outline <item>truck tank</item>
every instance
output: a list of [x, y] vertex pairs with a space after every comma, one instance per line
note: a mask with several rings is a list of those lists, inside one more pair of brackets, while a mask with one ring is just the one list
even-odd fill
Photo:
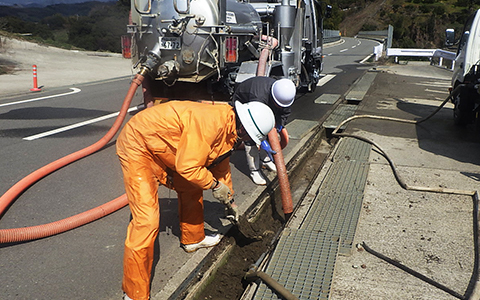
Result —
[[278, 41], [278, 46], [271, 53], [267, 70], [265, 76], [290, 79], [300, 88], [305, 87], [312, 92], [319, 78], [322, 66], [322, 19], [319, 15], [319, 8], [313, 0], [270, 2], [252, 1], [252, 3], [233, 0], [131, 0], [131, 19], [128, 30], [132, 37], [132, 61], [137, 65], [147, 65], [150, 74], [143, 84], [145, 102], [167, 99], [212, 100], [228, 100], [238, 83], [254, 75], [262, 49], [269, 47], [268, 43], [273, 40]]

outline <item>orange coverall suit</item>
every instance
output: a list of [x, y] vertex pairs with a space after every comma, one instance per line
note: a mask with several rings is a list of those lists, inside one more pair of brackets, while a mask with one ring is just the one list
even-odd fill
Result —
[[[176, 190], [178, 196], [181, 236], [180, 241], [183, 245], [197, 243], [205, 239], [203, 209], [203, 191], [211, 188], [215, 178], [226, 184], [233, 193], [230, 167], [228, 157], [210, 170], [206, 169], [216, 158], [232, 149], [237, 138], [235, 112], [230, 105], [211, 105], [188, 101], [171, 101], [145, 110], [134, 116], [124, 127], [117, 140], [117, 154], [120, 160], [124, 176], [124, 182], [132, 216], [128, 227], [124, 253], [124, 271], [122, 288], [128, 296], [136, 300], [149, 299], [150, 282], [155, 240], [159, 229], [159, 214], [158, 189], [159, 183]], [[173, 176], [173, 186], [168, 177]]]

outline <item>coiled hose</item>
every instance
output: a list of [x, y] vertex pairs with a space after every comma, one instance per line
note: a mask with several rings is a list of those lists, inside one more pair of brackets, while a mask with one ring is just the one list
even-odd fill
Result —
[[[148, 70], [144, 68], [134, 76], [119, 113], [113, 125], [107, 133], [97, 142], [83, 149], [68, 155], [53, 162], [31, 173], [22, 179], [9, 189], [5, 194], [0, 197], [0, 217], [4, 214], [6, 210], [21, 193], [40, 179], [57, 170], [73, 162], [100, 150], [112, 139], [121, 127], [126, 115], [134, 95], [137, 89], [142, 83]], [[125, 194], [116, 199], [90, 210], [62, 220], [47, 224], [29, 227], [6, 229], [0, 229], [0, 243], [8, 243], [28, 241], [46, 237], [61, 233], [86, 224], [103, 217], [129, 204]]]

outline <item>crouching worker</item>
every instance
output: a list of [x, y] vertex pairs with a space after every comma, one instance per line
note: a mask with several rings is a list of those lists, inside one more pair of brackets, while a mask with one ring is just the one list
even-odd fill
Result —
[[219, 235], [206, 236], [204, 231], [203, 190], [212, 189], [213, 197], [230, 207], [230, 213], [238, 220], [238, 213], [232, 199], [233, 194], [229, 155], [237, 144], [244, 140], [251, 139], [260, 144], [275, 124], [273, 112], [267, 105], [257, 102], [243, 104], [239, 102], [235, 103], [235, 108], [229, 105], [211, 105], [188, 101], [172, 101], [138, 112], [124, 127], [117, 140], [117, 154], [120, 160], [124, 177], [124, 182], [132, 217], [127, 230], [123, 260], [124, 270], [122, 287], [125, 294], [124, 299], [144, 300], [149, 299], [151, 272], [154, 256], [154, 244], [159, 228], [159, 213], [158, 188], [160, 184], [177, 191], [181, 235], [180, 240], [181, 246], [187, 253], [217, 245], [220, 241]]
[[[247, 103], [255, 101], [263, 103], [269, 106], [273, 111], [275, 118], [277, 131], [281, 137], [280, 144], [282, 149], [286, 147], [289, 141], [288, 133], [286, 128], [287, 120], [291, 112], [291, 106], [295, 100], [296, 88], [293, 82], [288, 79], [282, 79], [276, 80], [269, 77], [257, 76], [248, 79], [239, 84], [232, 98], [233, 101], [238, 101], [242, 103]], [[260, 159], [259, 147], [251, 141], [245, 141], [245, 154], [250, 172], [250, 176], [253, 182], [258, 185], [266, 185], [267, 181], [260, 172], [260, 160], [268, 170], [277, 172], [275, 163], [267, 155]]]

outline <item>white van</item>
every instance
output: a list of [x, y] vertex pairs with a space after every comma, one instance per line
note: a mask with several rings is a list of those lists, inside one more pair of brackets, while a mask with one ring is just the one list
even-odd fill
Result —
[[455, 61], [454, 70], [452, 80], [452, 89], [461, 86], [454, 95], [452, 101], [454, 105], [454, 122], [458, 125], [466, 125], [475, 121], [477, 113], [480, 109], [480, 10], [478, 10], [468, 18], [466, 22], [460, 39]]

